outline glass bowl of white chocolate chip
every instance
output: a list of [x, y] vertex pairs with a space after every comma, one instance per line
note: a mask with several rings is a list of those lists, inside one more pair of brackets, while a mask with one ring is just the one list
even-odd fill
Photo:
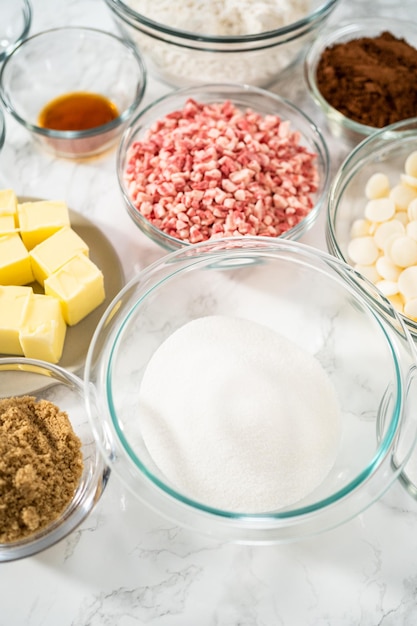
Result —
[[417, 117], [384, 127], [358, 145], [344, 161], [334, 179], [329, 195], [326, 236], [329, 250], [339, 258], [353, 266], [355, 270], [374, 284], [404, 318], [406, 324], [413, 336], [417, 338]]
[[170, 253], [140, 273], [115, 298], [100, 321], [89, 348], [84, 373], [86, 401], [89, 417], [104, 458], [116, 475], [141, 502], [172, 522], [226, 541], [252, 543], [284, 542], [319, 533], [349, 520], [377, 500], [400, 475], [412, 451], [417, 429], [415, 369], [416, 349], [402, 319], [382, 294], [351, 267], [330, 255], [297, 242], [262, 237], [238, 237], [202, 243]]

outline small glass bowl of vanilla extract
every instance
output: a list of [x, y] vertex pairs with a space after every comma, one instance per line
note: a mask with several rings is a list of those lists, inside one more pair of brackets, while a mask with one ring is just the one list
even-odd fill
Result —
[[142, 100], [146, 87], [146, 70], [141, 55], [132, 44], [110, 33], [86, 27], [64, 27], [41, 32], [27, 39], [14, 49], [5, 62], [0, 73], [0, 96], [6, 109], [44, 148], [60, 157], [81, 158], [94, 156], [107, 150], [113, 146], [136, 111]]

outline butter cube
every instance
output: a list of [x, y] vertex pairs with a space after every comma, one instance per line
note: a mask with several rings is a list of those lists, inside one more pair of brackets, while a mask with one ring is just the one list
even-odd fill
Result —
[[103, 275], [97, 266], [84, 254], [80, 253], [69, 261], [57, 271], [46, 279], [44, 285], [46, 294], [54, 296], [60, 300], [64, 318], [67, 324], [71, 326], [76, 324], [80, 321], [103, 302], [105, 298], [105, 293]]
[[61, 309], [60, 302], [54, 297], [41, 294], [32, 294], [28, 302], [20, 329], [19, 338], [25, 357], [41, 359], [53, 363], [57, 363], [62, 355], [67, 327], [64, 320]]
[[2, 189], [0, 192], [0, 216], [2, 215], [13, 216], [15, 228], [17, 225], [17, 197], [15, 193], [12, 189]]
[[65, 202], [57, 201], [37, 201], [18, 204], [17, 210], [20, 233], [23, 241], [27, 249], [30, 250], [43, 241], [65, 226], [70, 226], [70, 220], [68, 208]]
[[5, 354], [10, 354], [22, 356], [24, 355], [22, 347], [20, 343], [19, 334], [29, 300], [33, 292], [30, 286], [12, 286], [0, 286], [0, 353]]
[[43, 286], [45, 279], [58, 270], [80, 252], [88, 257], [89, 253], [89, 249], [87, 245], [79, 235], [69, 226], [65, 226], [54, 234], [37, 245], [29, 252], [31, 260], [33, 273], [37, 281]]
[[32, 270], [31, 262], [29, 254], [17, 232], [12, 234], [0, 236], [0, 285], [24, 285], [33, 281], [34, 277]]
[[4, 215], [0, 214], [0, 236], [7, 234], [10, 234], [17, 231], [15, 224], [15, 220], [13, 215]]

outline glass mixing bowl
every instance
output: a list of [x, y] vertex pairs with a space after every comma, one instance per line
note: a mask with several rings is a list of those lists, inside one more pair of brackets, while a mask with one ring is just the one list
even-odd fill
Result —
[[265, 87], [274, 82], [283, 71], [299, 59], [305, 47], [315, 36], [318, 29], [327, 19], [337, 4], [339, 0], [312, 0], [306, 3], [307, 8], [297, 10], [301, 3], [286, 3], [290, 6], [278, 6], [275, 12], [272, 7], [243, 2], [239, 7], [237, 2], [231, 6], [226, 3], [188, 3], [182, 7], [182, 2], [150, 2], [146, 0], [106, 0], [116, 23], [125, 35], [134, 41], [143, 54], [150, 74], [176, 87], [184, 87], [209, 82], [240, 82]]
[[[317, 68], [322, 55], [327, 48], [353, 40], [365, 38], [374, 38], [387, 31], [398, 39], [403, 39], [410, 45], [417, 49], [417, 26], [414, 20], [409, 21], [387, 17], [364, 17], [341, 24], [336, 28], [324, 27], [312, 43], [304, 59], [304, 74], [307, 87], [312, 98], [322, 113], [326, 124], [334, 137], [343, 139], [353, 145], [357, 144], [377, 130], [377, 126], [367, 125], [349, 117], [334, 107], [325, 99], [320, 90], [317, 81]], [[399, 90], [407, 90], [407, 84], [399, 84]], [[346, 103], [349, 104], [349, 93], [346, 93]], [[376, 71], [370, 67], [369, 72]], [[383, 65], [380, 72], [384, 72]], [[396, 106], [393, 102], [393, 111]]]
[[[116, 474], [140, 500], [173, 522], [227, 541], [255, 543], [291, 541], [326, 530], [352, 518], [380, 497], [397, 478], [412, 451], [416, 435], [416, 350], [403, 322], [384, 297], [350, 267], [329, 255], [299, 243], [261, 238], [239, 238], [201, 244], [169, 254], [143, 271], [128, 284], [112, 302], [98, 326], [90, 346], [85, 369], [85, 392], [88, 411], [94, 432], [104, 457]], [[149, 361], [162, 342], [185, 323], [208, 315], [233, 316], [256, 322], [282, 335], [316, 358], [327, 374], [337, 395], [341, 411], [342, 433], [333, 468], [317, 488], [295, 504], [278, 510], [255, 514], [211, 507], [177, 489], [159, 469], [146, 447], [141, 430], [141, 412], [138, 405], [141, 383]], [[303, 384], [301, 379], [287, 394], [303, 394]], [[242, 391], [251, 401], [251, 390], [246, 388]], [[296, 434], [291, 444], [298, 446]], [[197, 405], [195, 409], [196, 418], [201, 408]]]
[[[0, 359], [0, 399], [31, 395], [37, 400], [46, 400], [54, 404], [68, 415], [72, 428], [81, 441], [81, 449], [83, 460], [83, 471], [78, 485], [70, 502], [54, 521], [19, 540], [0, 543], [0, 562], [11, 561], [34, 555], [54, 545], [76, 529], [91, 512], [103, 493], [109, 476], [109, 471], [95, 441], [85, 408], [83, 382], [76, 376], [60, 367], [46, 362], [18, 357], [5, 357]], [[1, 429], [0, 436], [5, 432]]]
[[[175, 91], [156, 100], [139, 112], [126, 129], [118, 149], [117, 162], [118, 181], [128, 213], [134, 222], [148, 237], [167, 250], [173, 250], [189, 245], [189, 242], [159, 228], [136, 207], [133, 198], [137, 191], [131, 181], [126, 179], [125, 173], [127, 169], [138, 168], [129, 164], [132, 146], [144, 140], [147, 130], [158, 128], [158, 122], [168, 116], [174, 116], [176, 111], [184, 111], [189, 100], [202, 104], [212, 105], [230, 103], [242, 113], [250, 110], [267, 120], [268, 116], [279, 116], [284, 128], [288, 121], [290, 131], [300, 134], [299, 146], [308, 153], [316, 154], [313, 166], [315, 170], [315, 191], [310, 190], [311, 207], [301, 220], [280, 235], [281, 238], [297, 239], [307, 232], [315, 222], [326, 198], [329, 179], [329, 156], [326, 143], [321, 132], [308, 116], [294, 104], [266, 90], [247, 85], [231, 84], [206, 84], [199, 86]], [[199, 159], [214, 162], [213, 168], [221, 170], [221, 159], [233, 159], [232, 167], [243, 172], [257, 168], [249, 162], [251, 150], [256, 150], [262, 156], [263, 146], [252, 148], [253, 130], [249, 142], [244, 138], [238, 142], [236, 129], [231, 130], [233, 137], [227, 137], [227, 132], [221, 127], [220, 136], [209, 140], [199, 152], [214, 152], [215, 156], [199, 157], [194, 144], [188, 155], [193, 164], [182, 166], [189, 176], [184, 186], [184, 196], [206, 188], [194, 184], [193, 176], [199, 174]], [[280, 139], [279, 131], [274, 128], [272, 141], [278, 145], [275, 155], [267, 154], [267, 158], [274, 158], [280, 171], [281, 183], [272, 185], [278, 194], [286, 195], [285, 186], [293, 183], [307, 166], [300, 166], [295, 149], [286, 150], [286, 138]], [[219, 189], [223, 193], [229, 174], [225, 174], [220, 183], [217, 179], [207, 182], [205, 173], [201, 185], [212, 185], [205, 192], [197, 208], [213, 211], [217, 208], [231, 218], [235, 212], [234, 207], [225, 209], [227, 200], [210, 199], [210, 192]], [[175, 179], [175, 175], [181, 177], [182, 173], [176, 162], [168, 163], [167, 167], [168, 175], [162, 172], [169, 186], [175, 185], [175, 192], [169, 191], [167, 195], [177, 194], [171, 204], [176, 205], [183, 189]], [[258, 183], [270, 200], [272, 195], [270, 182], [271, 168], [262, 166], [248, 186]], [[183, 157], [181, 142], [173, 139], [166, 150], [180, 162]], [[145, 184], [154, 187], [157, 167], [151, 166], [145, 176]], [[290, 197], [283, 206], [273, 204], [273, 210], [279, 216], [281, 211], [293, 211]], [[295, 201], [305, 194], [302, 184], [295, 182], [296, 191], [292, 193]], [[161, 160], [165, 158], [164, 151], [165, 145], [159, 145], [157, 138], [154, 155], [162, 154]], [[154, 205], [158, 204], [158, 189], [149, 191]], [[194, 123], [193, 135], [189, 139], [199, 138], [200, 126], [197, 130]], [[224, 147], [220, 142], [237, 142], [235, 147]], [[247, 219], [260, 217], [255, 208]], [[238, 215], [243, 212], [246, 205], [242, 202], [243, 209], [239, 209], [239, 201], [236, 205]], [[255, 135], [261, 135], [260, 144], [266, 143], [262, 130]], [[246, 182], [235, 184], [245, 192]], [[189, 138], [186, 134], [183, 139], [185, 144]], [[209, 201], [205, 203], [205, 193]], [[169, 171], [173, 172], [169, 180]], [[157, 208], [153, 211], [157, 217]]]
[[[388, 177], [391, 189], [400, 183], [401, 177], [405, 172], [405, 163], [409, 154], [417, 150], [417, 118], [413, 118], [386, 127], [376, 132], [357, 146], [348, 156], [340, 167], [334, 178], [329, 191], [326, 227], [326, 240], [329, 251], [344, 262], [354, 264], [348, 253], [349, 243], [352, 237], [352, 227], [355, 222], [364, 218], [365, 207], [368, 200], [365, 196], [365, 190], [367, 182], [373, 175], [381, 173]], [[417, 320], [405, 315], [398, 309], [414, 339], [417, 339]], [[397, 206], [397, 211], [393, 219], [403, 216], [407, 217], [407, 211], [402, 207]], [[366, 266], [356, 269], [367, 276], [368, 270]], [[417, 179], [415, 182], [414, 195], [417, 195]], [[377, 280], [381, 280], [381, 276], [376, 276]]]
[[[83, 158], [99, 154], [114, 145], [141, 102], [146, 86], [146, 72], [142, 58], [133, 45], [107, 32], [96, 29], [70, 26], [43, 31], [30, 37], [14, 48], [5, 61], [0, 72], [0, 96], [6, 109], [32, 136], [40, 145], [57, 156], [72, 158]], [[65, 111], [61, 107], [59, 121], [64, 118], [67, 122], [63, 129], [59, 122], [50, 127], [41, 124], [39, 117], [44, 108], [59, 99], [74, 96], [74, 94], [96, 98], [91, 105], [77, 113], [80, 100], [70, 101]], [[94, 120], [104, 104], [116, 114], [113, 120], [110, 115], [99, 117], [100, 123], [96, 125]], [[83, 121], [91, 116], [93, 124], [89, 128]], [[85, 127], [76, 126], [82, 121]], [[80, 102], [85, 107], [85, 99]]]

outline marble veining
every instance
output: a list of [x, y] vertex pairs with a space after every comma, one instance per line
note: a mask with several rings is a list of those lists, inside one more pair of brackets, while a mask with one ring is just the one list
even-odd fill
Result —
[[[223, 543], [175, 526], [135, 500], [112, 474], [103, 497], [87, 520], [71, 535], [52, 548], [29, 559], [0, 565], [0, 626], [414, 626], [417, 622], [417, 504], [397, 482], [378, 502], [346, 524], [316, 537], [282, 545], [250, 546]], [[164, 253], [136, 230], [123, 209], [115, 171], [115, 151], [83, 164], [54, 158], [39, 149], [7, 113], [7, 140], [0, 157], [0, 185], [15, 188], [19, 195], [66, 199], [70, 207], [93, 219], [118, 249], [127, 279]], [[104, 0], [33, 0], [33, 32], [66, 24], [88, 25], [116, 31]], [[331, 19], [335, 24], [352, 15], [391, 15], [417, 20], [416, 0], [398, 3], [393, 1], [342, 0]], [[297, 103], [324, 130], [325, 122], [304, 90], [301, 68], [295, 68], [272, 89]], [[350, 148], [329, 136], [325, 129], [334, 173]], [[325, 250], [323, 214], [303, 242]], [[149, 80], [144, 104], [168, 91], [167, 87]], [[194, 301], [193, 307], [203, 311], [213, 305], [211, 299]], [[326, 330], [331, 341], [332, 324]]]

